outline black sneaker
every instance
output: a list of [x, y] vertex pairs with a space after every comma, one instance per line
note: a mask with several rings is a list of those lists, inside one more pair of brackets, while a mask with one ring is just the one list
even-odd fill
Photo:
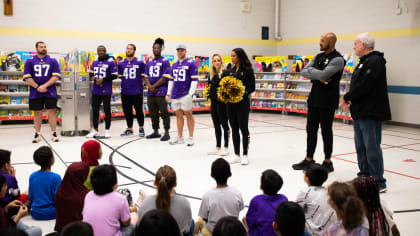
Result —
[[307, 166], [316, 162], [313, 160], [309, 161], [305, 158], [304, 160], [298, 163], [292, 165], [292, 168], [295, 170], [304, 170], [306, 167]]
[[139, 137], [145, 137], [145, 133], [143, 128], [139, 128]]
[[153, 133], [148, 135], [145, 137], [148, 139], [160, 138], [162, 136], [159, 134]]
[[133, 131], [128, 129], [127, 129], [119, 136], [128, 136], [133, 134]]
[[385, 186], [381, 187], [379, 187], [379, 193], [386, 193], [387, 191], [387, 187]]
[[165, 135], [161, 137], [160, 141], [168, 141], [170, 138], [169, 134], [163, 134]]
[[323, 161], [322, 166], [323, 167], [329, 172], [333, 172], [334, 170], [333, 164], [334, 163], [330, 162]]

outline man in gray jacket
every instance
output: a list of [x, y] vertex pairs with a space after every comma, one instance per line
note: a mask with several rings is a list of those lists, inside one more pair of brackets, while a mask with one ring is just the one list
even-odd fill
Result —
[[335, 50], [335, 45], [337, 38], [335, 34], [330, 32], [322, 35], [320, 41], [320, 50], [324, 52], [318, 54], [310, 63], [303, 68], [301, 75], [307, 78], [311, 79], [312, 85], [308, 100], [308, 109], [306, 131], [307, 129], [307, 143], [306, 158], [302, 161], [291, 166], [296, 170], [304, 170], [306, 166], [314, 162], [313, 157], [317, 143], [318, 131], [319, 126], [321, 126], [322, 135], [324, 146], [324, 152], [325, 158], [322, 164], [330, 173], [334, 170], [331, 158], [333, 143], [332, 123], [334, 119], [335, 108], [337, 110], [339, 99], [339, 90], [340, 82], [345, 65], [345, 61], [341, 54]]

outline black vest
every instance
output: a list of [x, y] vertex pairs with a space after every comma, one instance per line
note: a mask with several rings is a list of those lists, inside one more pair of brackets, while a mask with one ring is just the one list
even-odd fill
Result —
[[[330, 109], [336, 109], [338, 106], [340, 94], [340, 81], [342, 77], [344, 66], [343, 68], [330, 77], [333, 80], [327, 84], [322, 83], [318, 80], [312, 80], [312, 87], [309, 95], [308, 102], [308, 106], [312, 107]], [[344, 59], [340, 53], [335, 50], [328, 54], [322, 53], [318, 54], [314, 59], [314, 68], [319, 70], [323, 70], [328, 64], [332, 60], [337, 57]]]

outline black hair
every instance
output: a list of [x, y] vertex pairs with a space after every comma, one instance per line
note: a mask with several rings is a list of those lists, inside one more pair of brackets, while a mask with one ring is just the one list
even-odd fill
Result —
[[237, 56], [239, 60], [240, 67], [244, 68], [245, 69], [251, 69], [253, 68], [251, 63], [244, 49], [240, 48], [236, 48], [231, 51], [234, 51]]
[[311, 186], [322, 186], [322, 185], [328, 178], [328, 170], [320, 165], [321, 164], [314, 163], [309, 165], [305, 168], [304, 174], [309, 180]]
[[246, 230], [242, 224], [237, 218], [238, 217], [230, 216], [226, 216], [224, 217], [219, 219], [214, 227], [212, 235], [215, 236], [246, 236], [248, 235]]
[[37, 48], [39, 44], [46, 44], [42, 41], [37, 41], [35, 45], [36, 47]]
[[261, 178], [261, 187], [265, 194], [270, 195], [276, 195], [281, 188], [283, 184], [283, 180], [281, 176], [275, 171], [271, 169], [270, 169], [263, 171]]
[[11, 152], [7, 150], [1, 149], [0, 150], [0, 169], [4, 167], [4, 165], [10, 162], [10, 160]]
[[118, 56], [117, 59], [122, 60], [124, 59], [120, 56]]
[[160, 45], [162, 49], [164, 46], [164, 39], [163, 39], [159, 37], [160, 38], [155, 39], [154, 44], [153, 42], [153, 46], [156, 44]]
[[301, 236], [304, 234], [305, 222], [305, 215], [303, 210], [301, 206], [294, 202], [289, 201], [285, 201], [280, 203], [276, 210], [275, 218], [274, 220], [277, 226], [278, 231], [285, 236]]
[[1, 189], [2, 188], [5, 183], [6, 185], [6, 179], [1, 173], [0, 176], [0, 191]]
[[92, 236], [94, 235], [92, 226], [88, 223], [80, 221], [76, 221], [65, 226], [60, 233], [60, 236]]
[[[132, 46], [135, 52], [136, 50], [136, 46], [134, 44], [130, 43], [126, 46], [129, 47], [127, 46]], [[121, 56], [121, 58], [122, 58], [122, 57]]]
[[94, 168], [91, 174], [91, 185], [92, 183], [94, 193], [98, 195], [104, 195], [113, 191], [113, 187], [117, 182], [117, 176], [115, 167], [111, 165], [105, 164], [104, 165], [100, 165]]
[[211, 177], [213, 177], [218, 185], [226, 185], [227, 183], [227, 179], [231, 176], [231, 172], [229, 163], [224, 159], [222, 158], [218, 158], [212, 163], [211, 170]]
[[34, 162], [38, 165], [42, 167], [40, 168], [44, 170], [50, 168], [52, 164], [53, 153], [51, 149], [47, 146], [42, 146], [36, 150], [33, 155]]
[[179, 227], [176, 221], [172, 215], [168, 212], [163, 210], [156, 209], [149, 211], [144, 215], [142, 219], [136, 227], [133, 236], [151, 236], [149, 235], [158, 236], [180, 236], [181, 234]]
[[106, 47], [103, 45], [99, 45], [97, 48], [97, 49], [102, 47], [103, 48], [106, 50]]

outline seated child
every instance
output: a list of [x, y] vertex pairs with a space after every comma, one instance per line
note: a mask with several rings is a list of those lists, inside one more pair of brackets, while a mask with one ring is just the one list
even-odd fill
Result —
[[88, 140], [82, 145], [81, 150], [81, 161], [86, 165], [89, 167], [89, 172], [88, 176], [85, 181], [84, 184], [88, 190], [93, 190], [93, 188], [90, 181], [90, 176], [94, 168], [99, 165], [99, 164], [98, 160], [101, 159], [102, 155], [102, 150], [100, 144], [100, 143], [95, 140]]
[[178, 224], [172, 215], [168, 212], [164, 210], [155, 209], [149, 211], [145, 213], [142, 219], [136, 227], [135, 231], [134, 236], [147, 236], [151, 235], [156, 236], [181, 235], [181, 233]]
[[[212, 163], [211, 170], [211, 175], [216, 181], [217, 186], [204, 194], [199, 210], [198, 215], [202, 218], [195, 224], [197, 225], [194, 231], [196, 234], [199, 230], [204, 236], [211, 235], [214, 227], [220, 218], [227, 216], [231, 216], [238, 217], [240, 212], [244, 207], [243, 199], [239, 190], [232, 186], [228, 186], [227, 181], [231, 174], [230, 165], [224, 158], [218, 158]], [[203, 220], [204, 222], [204, 228], [203, 225]]]
[[330, 225], [327, 230], [323, 232], [323, 236], [347, 235], [358, 236], [368, 236], [369, 232], [367, 228], [363, 226], [363, 222], [365, 218], [365, 212], [363, 202], [359, 198], [352, 185], [345, 183], [336, 181], [329, 185], [328, 189], [329, 203], [336, 212], [337, 217], [338, 221]]
[[305, 225], [305, 216], [302, 208], [297, 203], [289, 201], [284, 201], [277, 207], [276, 212], [275, 218], [272, 226], [277, 235], [282, 236], [310, 236], [304, 231]]
[[321, 185], [327, 180], [328, 176], [328, 171], [319, 164], [311, 164], [305, 169], [304, 174], [304, 180], [308, 187], [302, 190], [298, 193], [296, 201], [303, 209], [305, 214], [306, 222], [306, 227], [305, 231], [314, 236], [320, 236], [324, 230], [328, 228], [331, 224], [337, 221], [335, 212], [328, 203], [328, 196], [327, 189]]
[[[212, 236], [248, 236], [247, 232], [243, 224], [239, 221], [237, 217], [231, 216], [226, 216], [219, 219], [214, 228]], [[264, 236], [266, 235], [264, 234], [260, 234]]]
[[58, 174], [51, 172], [51, 167], [54, 163], [55, 159], [53, 153], [50, 148], [46, 146], [42, 146], [35, 151], [33, 156], [35, 163], [41, 167], [41, 170], [34, 172], [30, 175], [29, 182], [29, 199], [32, 203], [30, 212], [32, 217], [37, 220], [50, 220], [56, 218], [55, 197], [56, 193], [61, 182], [61, 178]]
[[115, 191], [118, 186], [117, 181], [117, 176], [115, 167], [111, 165], [101, 165], [94, 168], [91, 175], [91, 182], [93, 187], [93, 191], [88, 192], [85, 198], [82, 213], [83, 217], [83, 221], [89, 223], [92, 227], [95, 235], [130, 235], [134, 229], [134, 225], [131, 224], [130, 209], [126, 197]]
[[244, 217], [244, 222], [247, 226], [249, 235], [252, 236], [264, 235], [269, 236], [277, 236], [272, 227], [272, 223], [274, 219], [276, 209], [280, 203], [284, 201], [288, 201], [287, 197], [282, 194], [278, 194], [278, 192], [281, 188], [283, 184], [283, 181], [281, 177], [276, 171], [270, 169], [263, 172], [261, 178], [261, 182], [260, 189], [262, 189], [264, 194], [255, 196], [251, 201], [249, 207], [246, 217]]
[[21, 194], [20, 191], [15, 175], [16, 174], [16, 170], [14, 168], [11, 164], [11, 152], [7, 150], [0, 149], [0, 174], [2, 174], [6, 179], [6, 183], [8, 187], [7, 192], [6, 190], [6, 195], [2, 200], [7, 203], [8, 203], [14, 200], [19, 200], [23, 203], [27, 202], [28, 195], [27, 197], [27, 193]]

